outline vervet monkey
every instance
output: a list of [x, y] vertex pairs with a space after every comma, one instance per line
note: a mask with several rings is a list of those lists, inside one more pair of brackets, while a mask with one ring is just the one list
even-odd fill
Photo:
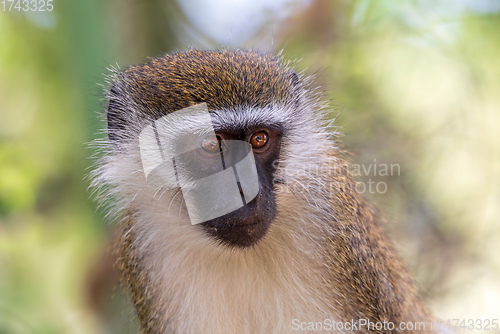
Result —
[[[384, 333], [431, 332], [431, 317], [417, 295], [413, 280], [384, 231], [381, 220], [357, 191], [337, 134], [331, 131], [326, 116], [328, 107], [309, 78], [296, 74], [279, 56], [244, 50], [201, 51], [192, 49], [152, 59], [144, 64], [113, 72], [108, 94], [107, 125], [108, 140], [103, 145], [104, 153], [94, 173], [94, 186], [101, 190], [100, 197], [112, 204], [112, 214], [121, 219], [122, 236], [119, 243], [120, 266], [124, 283], [131, 295], [144, 333], [266, 333], [329, 332], [328, 324], [336, 323], [331, 332]], [[425, 326], [413, 331], [399, 328], [405, 322], [421, 322]]]

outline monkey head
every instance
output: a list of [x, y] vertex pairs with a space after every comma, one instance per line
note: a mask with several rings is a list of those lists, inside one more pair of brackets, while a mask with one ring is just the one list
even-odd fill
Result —
[[[331, 147], [321, 122], [323, 112], [316, 95], [306, 88], [307, 82], [283, 63], [280, 57], [252, 51], [203, 51], [191, 50], [154, 59], [145, 64], [131, 67], [112, 75], [107, 118], [110, 154], [100, 170], [100, 179], [111, 185], [125, 209], [134, 211], [136, 215], [148, 215], [155, 229], [190, 230], [187, 234], [204, 233], [202, 239], [209, 243], [242, 248], [253, 246], [266, 236], [279, 216], [294, 215], [299, 209], [296, 199], [311, 191], [311, 184], [319, 182], [318, 176], [299, 172], [297, 166], [316, 164], [326, 156], [325, 150]], [[287, 205], [284, 189], [294, 189], [295, 203]]]

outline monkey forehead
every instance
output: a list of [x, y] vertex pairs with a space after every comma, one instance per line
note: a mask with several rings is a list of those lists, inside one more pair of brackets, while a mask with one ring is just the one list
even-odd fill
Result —
[[235, 132], [256, 130], [260, 128], [273, 128], [281, 133], [285, 133], [295, 128], [295, 124], [301, 117], [301, 113], [287, 105], [270, 105], [265, 107], [242, 107], [227, 109], [215, 110], [210, 114], [213, 127], [215, 131], [233, 131]]
[[159, 58], [155, 58], [144, 64], [128, 68], [121, 76], [121, 80], [115, 84], [122, 85], [125, 90], [134, 101], [148, 109], [156, 110], [166, 114], [202, 102], [206, 102], [210, 110], [222, 109], [240, 106], [263, 107], [275, 103], [283, 103], [288, 102], [295, 97], [294, 91], [299, 79], [296, 73], [286, 68], [280, 57], [255, 51], [239, 50], [205, 51], [195, 50], [190, 50], [182, 53], [168, 54]]

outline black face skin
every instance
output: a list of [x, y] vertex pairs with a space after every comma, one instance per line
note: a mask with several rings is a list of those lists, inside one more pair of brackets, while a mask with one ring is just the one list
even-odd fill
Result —
[[199, 225], [212, 237], [214, 237], [224, 244], [242, 248], [251, 246], [255, 244], [264, 237], [277, 214], [275, 194], [273, 186], [273, 177], [276, 168], [273, 162], [279, 158], [282, 129], [275, 127], [269, 127], [260, 126], [238, 131], [228, 129], [223, 131], [217, 131], [216, 134], [223, 140], [244, 140], [252, 144], [252, 137], [255, 145], [255, 134], [260, 134], [263, 132], [269, 136], [265, 145], [261, 147], [252, 147], [253, 151], [259, 180], [259, 193], [253, 200], [242, 207], [228, 214], [205, 222]]

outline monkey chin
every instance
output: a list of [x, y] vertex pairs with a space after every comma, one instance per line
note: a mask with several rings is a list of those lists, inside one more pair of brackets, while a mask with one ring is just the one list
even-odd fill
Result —
[[265, 200], [259, 196], [242, 207], [228, 214], [205, 222], [200, 224], [201, 226], [210, 237], [215, 238], [224, 246], [243, 248], [247, 248], [255, 245], [265, 236], [269, 228], [277, 213], [274, 198]]

